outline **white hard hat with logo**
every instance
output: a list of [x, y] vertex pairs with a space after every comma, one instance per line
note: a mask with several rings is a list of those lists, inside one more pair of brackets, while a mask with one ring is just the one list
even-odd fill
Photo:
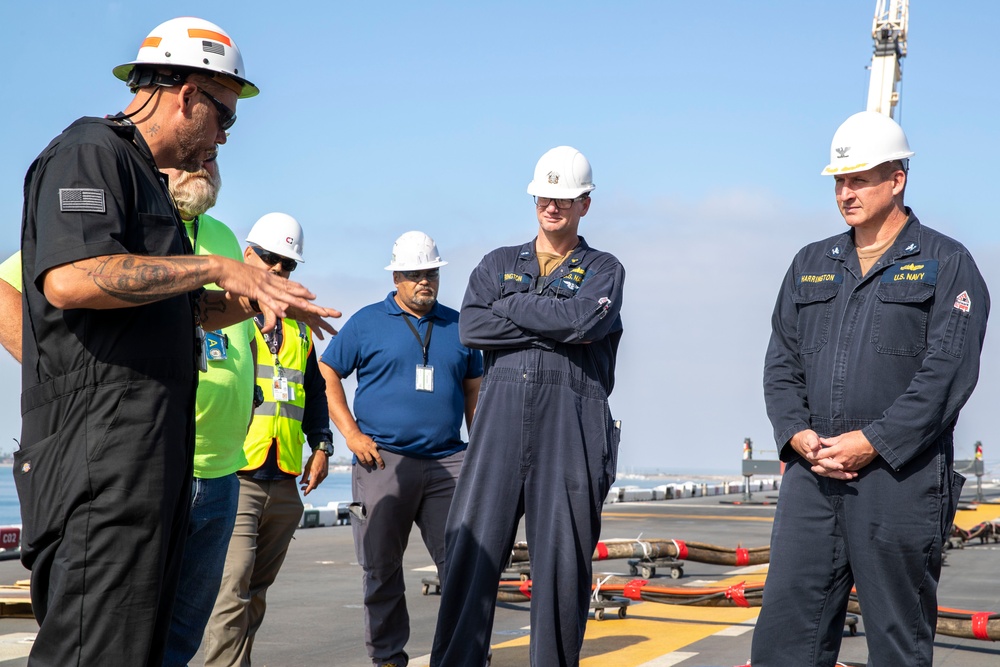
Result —
[[204, 71], [211, 75], [224, 75], [239, 84], [239, 98], [253, 97], [259, 93], [259, 89], [245, 78], [244, 63], [239, 49], [228, 33], [214, 23], [196, 17], [180, 17], [165, 22], [153, 29], [141, 44], [136, 59], [114, 68], [113, 72], [116, 77], [131, 84], [139, 83], [129, 76], [137, 69], [146, 71], [160, 67], [195, 69]]
[[590, 163], [581, 152], [571, 146], [559, 146], [548, 151], [538, 160], [534, 172], [533, 180], [528, 184], [527, 192], [534, 196], [558, 199], [574, 199], [595, 189], [592, 179], [592, 171]]
[[384, 269], [390, 271], [405, 271], [431, 269], [443, 266], [448, 263], [442, 260], [436, 244], [432, 238], [423, 232], [415, 231], [409, 231], [400, 236], [395, 242], [392, 251], [391, 263]]
[[905, 161], [914, 154], [901, 127], [892, 118], [874, 111], [863, 111], [850, 116], [837, 130], [831, 143], [830, 162], [823, 171], [823, 175], [847, 174], [871, 169], [881, 164], [896, 160]]
[[255, 245], [284, 257], [293, 259], [299, 262], [304, 262], [302, 255], [304, 244], [304, 233], [301, 226], [296, 219], [286, 213], [273, 212], [264, 215], [255, 223], [246, 238], [246, 242]]

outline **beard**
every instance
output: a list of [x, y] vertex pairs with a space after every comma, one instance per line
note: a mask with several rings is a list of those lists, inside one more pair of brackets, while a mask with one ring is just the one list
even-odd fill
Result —
[[201, 168], [194, 172], [181, 172], [169, 180], [169, 190], [176, 206], [184, 219], [191, 219], [206, 212], [215, 205], [221, 184], [221, 177], [216, 163], [212, 170]]
[[415, 305], [423, 307], [432, 307], [436, 302], [436, 292], [432, 291], [431, 295], [421, 295], [415, 294], [411, 297], [410, 301]]

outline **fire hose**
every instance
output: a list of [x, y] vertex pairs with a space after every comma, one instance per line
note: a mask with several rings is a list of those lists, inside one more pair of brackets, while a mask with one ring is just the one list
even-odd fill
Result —
[[[669, 558], [716, 565], [743, 566], [769, 563], [769, 547], [737, 548], [723, 547], [705, 543], [663, 539], [613, 539], [599, 542], [593, 556], [594, 561], [615, 559], [638, 558], [654, 559], [659, 558]], [[518, 542], [513, 546], [511, 563], [520, 563], [530, 561], [526, 542]]]
[[[610, 576], [596, 580], [592, 589], [595, 595], [607, 598], [620, 597], [633, 601], [644, 601], [665, 604], [710, 607], [760, 607], [764, 583], [747, 584], [743, 583], [725, 587], [670, 587], [651, 585], [648, 580]], [[936, 629], [937, 634], [962, 638], [993, 641], [1000, 640], [1000, 612], [979, 612], [939, 607]], [[500, 582], [497, 599], [506, 602], [519, 602], [530, 601], [532, 581], [505, 581]], [[846, 611], [863, 616], [855, 591], [852, 590]], [[723, 549], [717, 547], [703, 550], [712, 553], [719, 553], [721, 557], [732, 558]], [[664, 551], [664, 555], [672, 556], [676, 554]], [[617, 555], [616, 558], [623, 558], [629, 555]], [[699, 545], [699, 547], [712, 547], [712, 545]], [[614, 540], [611, 545], [621, 544]], [[669, 540], [660, 543], [672, 544]]]

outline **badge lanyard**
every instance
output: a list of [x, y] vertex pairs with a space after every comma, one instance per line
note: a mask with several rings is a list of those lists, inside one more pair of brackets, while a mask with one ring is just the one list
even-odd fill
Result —
[[[278, 356], [278, 351], [282, 343], [283, 333], [283, 322], [279, 319], [276, 323], [274, 331], [270, 333], [261, 333], [273, 358], [273, 366], [272, 389], [274, 401], [279, 402], [285, 402], [294, 401], [294, 386], [289, 384]], [[257, 315], [254, 320], [259, 329], [263, 326], [263, 315]]]
[[422, 350], [423, 360], [423, 365], [416, 365], [415, 387], [416, 391], [433, 392], [434, 388], [434, 384], [433, 367], [428, 365], [428, 354], [433, 326], [433, 321], [428, 321], [426, 337], [422, 340], [416, 328], [410, 320], [409, 316], [403, 313], [402, 317], [416, 339]]
[[[204, 371], [208, 370], [207, 361], [225, 361], [228, 357], [228, 336], [220, 329], [210, 331], [204, 329], [199, 323], [197, 335], [202, 350], [199, 351], [199, 368]], [[198, 255], [198, 237], [200, 216], [196, 216], [193, 220], [192, 227], [192, 234], [189, 240], [192, 246], [194, 255]]]

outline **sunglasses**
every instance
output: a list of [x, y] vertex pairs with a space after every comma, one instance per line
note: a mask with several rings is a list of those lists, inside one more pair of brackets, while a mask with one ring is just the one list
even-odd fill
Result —
[[572, 207], [573, 203], [577, 201], [581, 201], [585, 198], [585, 194], [579, 197], [571, 199], [558, 199], [536, 196], [533, 197], [536, 205], [539, 209], [546, 209], [551, 204], [555, 204], [556, 208], [560, 210], [566, 210]]
[[203, 89], [197, 88], [215, 107], [217, 111], [219, 125], [222, 131], [227, 131], [236, 123], [236, 116], [235, 112]]
[[439, 278], [439, 269], [437, 268], [427, 270], [399, 271], [400, 274], [405, 280], [413, 282], [419, 282], [425, 279], [430, 280], [435, 280]]
[[280, 264], [283, 271], [293, 272], [297, 266], [297, 261], [293, 259], [287, 258], [257, 246], [250, 245], [251, 250], [269, 267]]

